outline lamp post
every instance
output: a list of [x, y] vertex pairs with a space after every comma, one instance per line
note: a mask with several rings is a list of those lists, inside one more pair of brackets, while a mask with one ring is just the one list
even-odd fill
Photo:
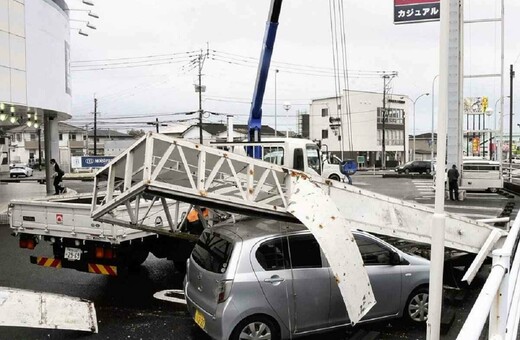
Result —
[[291, 105], [289, 102], [284, 102], [283, 107], [286, 111], [286, 122], [287, 126], [286, 133], [286, 138], [290, 137], [289, 136], [289, 128], [288, 119], [289, 121], [288, 114], [289, 109], [290, 111]]
[[414, 133], [413, 140], [413, 159], [415, 162], [416, 156], [415, 158], [416, 152], [416, 108], [416, 103], [420, 97], [427, 96], [430, 94], [428, 93], [424, 93], [420, 95], [414, 100], [413, 101], [413, 135]]
[[279, 70], [277, 68], [275, 71], [275, 93], [274, 104], [275, 108], [274, 112], [275, 126], [275, 137], [277, 137], [277, 75], [279, 72]]
[[436, 75], [433, 80], [432, 83], [432, 107], [431, 128], [431, 173], [433, 173], [434, 169], [434, 119], [434, 115], [435, 109], [434, 111], [435, 105], [434, 97], [435, 89], [435, 82], [439, 76], [440, 75]]

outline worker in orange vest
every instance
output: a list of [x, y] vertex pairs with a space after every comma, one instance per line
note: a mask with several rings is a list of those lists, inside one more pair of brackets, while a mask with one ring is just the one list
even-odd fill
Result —
[[[204, 229], [204, 225], [203, 224], [199, 219], [199, 215], [196, 209], [191, 209], [187, 217], [187, 231], [190, 233], [200, 235]], [[201, 208], [202, 216], [206, 219], [208, 218], [209, 214], [209, 212], [207, 208]]]

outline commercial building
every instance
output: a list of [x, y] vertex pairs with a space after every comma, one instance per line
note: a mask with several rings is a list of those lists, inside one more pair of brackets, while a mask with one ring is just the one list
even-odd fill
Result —
[[[70, 55], [70, 29], [67, 4], [62, 0], [2, 0], [0, 4], [0, 122], [1, 132], [21, 125], [34, 126], [46, 126], [47, 142], [45, 147], [52, 158], [60, 159], [60, 149], [58, 137], [58, 122], [70, 118], [71, 106]], [[4, 165], [0, 170], [6, 170]]]
[[[409, 125], [409, 113], [413, 107], [409, 98], [404, 95], [386, 94], [385, 112], [383, 105], [383, 93], [360, 91], [345, 91], [341, 97], [334, 97], [314, 99], [311, 104], [308, 118], [301, 117], [303, 137], [322, 142], [323, 148], [343, 159], [357, 159], [361, 166], [380, 166], [383, 152], [383, 132], [385, 141], [386, 165], [390, 167], [409, 160], [409, 145], [406, 131]], [[341, 125], [337, 119], [341, 119]]]

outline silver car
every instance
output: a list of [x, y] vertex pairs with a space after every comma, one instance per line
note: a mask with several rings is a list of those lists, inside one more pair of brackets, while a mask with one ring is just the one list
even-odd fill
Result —
[[[184, 288], [188, 309], [196, 324], [213, 338], [225, 340], [252, 339], [285, 339], [329, 330], [350, 324], [343, 300], [329, 265], [313, 235], [302, 225], [259, 219], [251, 219], [240, 223], [212, 228], [203, 232], [188, 261]], [[364, 318], [363, 322], [403, 316], [412, 321], [423, 322], [427, 319], [428, 305], [429, 261], [403, 252], [367, 233], [355, 231], [354, 235], [368, 272], [377, 303]]]

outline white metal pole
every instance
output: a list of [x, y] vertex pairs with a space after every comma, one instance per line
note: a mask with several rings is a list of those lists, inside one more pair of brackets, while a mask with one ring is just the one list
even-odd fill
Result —
[[439, 76], [440, 75], [436, 75], [433, 80], [432, 83], [432, 106], [431, 127], [431, 173], [433, 173], [434, 169], [434, 162], [433, 164], [434, 158], [434, 140], [435, 142], [434, 135], [435, 131], [434, 130], [434, 115], [435, 109], [434, 111], [435, 105], [435, 95], [434, 97], [435, 89], [435, 81]]
[[431, 255], [430, 273], [429, 296], [429, 310], [427, 324], [427, 340], [439, 340], [440, 336], [440, 326], [442, 302], [444, 253], [445, 233], [445, 214], [444, 210], [445, 188], [445, 167], [447, 124], [448, 102], [449, 49], [450, 29], [450, 10], [457, 0], [448, 0], [441, 8], [440, 19], [441, 17], [440, 32], [440, 64], [439, 69], [440, 73], [439, 92], [439, 106], [437, 127], [437, 158], [435, 202], [435, 210], [432, 222], [432, 232]]
[[501, 79], [500, 77], [501, 85], [501, 93], [500, 91], [501, 100], [499, 122], [498, 137], [497, 150], [496, 150], [498, 158], [497, 159], [500, 164], [502, 164], [502, 147], [503, 131], [504, 109], [504, 68], [505, 64], [504, 49], [504, 21], [505, 17], [504, 10], [504, 0], [501, 0]]
[[417, 160], [416, 159], [416, 104], [417, 98], [416, 101], [413, 102], [413, 161]]

